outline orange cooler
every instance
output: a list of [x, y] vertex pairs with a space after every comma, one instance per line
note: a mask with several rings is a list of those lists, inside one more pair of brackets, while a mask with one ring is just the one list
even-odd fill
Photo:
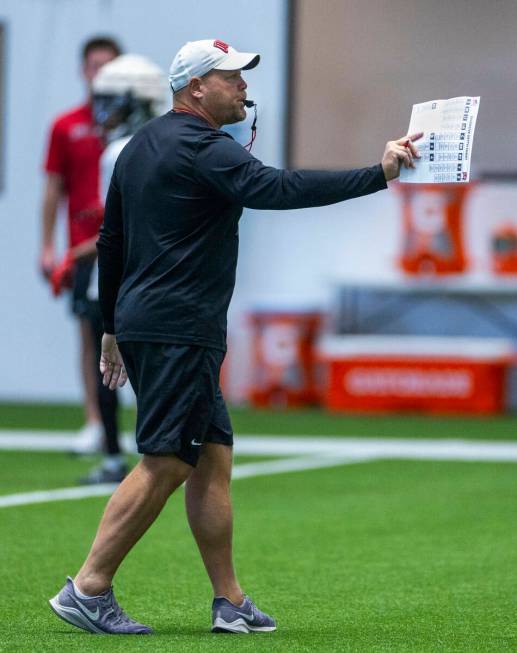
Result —
[[515, 353], [510, 341], [504, 339], [412, 336], [327, 336], [319, 343], [318, 352], [324, 367], [322, 394], [324, 406], [333, 411], [384, 412], [404, 412], [496, 414], [503, 412], [505, 407], [506, 373]]
[[467, 266], [464, 244], [464, 233], [463, 217], [466, 198], [473, 184], [398, 184], [397, 187], [402, 196], [404, 237], [403, 242], [403, 250], [399, 260], [400, 265], [404, 272], [410, 275], [423, 275], [428, 276], [464, 273]]
[[315, 346], [322, 320], [322, 313], [315, 311], [285, 311], [262, 310], [252, 312], [249, 317], [253, 333], [253, 361], [252, 382], [249, 393], [249, 399], [256, 407], [275, 406], [298, 406], [316, 403], [319, 398], [315, 375]]

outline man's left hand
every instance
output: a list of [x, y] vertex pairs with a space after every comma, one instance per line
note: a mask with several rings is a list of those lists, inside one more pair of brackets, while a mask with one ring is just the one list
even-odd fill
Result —
[[100, 365], [100, 371], [103, 376], [103, 384], [113, 390], [124, 385], [127, 380], [127, 373], [120, 353], [114, 335], [104, 333], [102, 339]]

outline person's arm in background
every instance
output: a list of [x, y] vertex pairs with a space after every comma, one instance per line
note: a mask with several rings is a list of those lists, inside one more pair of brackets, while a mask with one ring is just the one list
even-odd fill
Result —
[[56, 264], [54, 241], [54, 235], [59, 206], [66, 193], [64, 179], [67, 163], [66, 156], [68, 139], [66, 131], [61, 120], [57, 119], [53, 124], [50, 131], [44, 168], [46, 173], [46, 178], [41, 210], [42, 223], [41, 228], [41, 243], [39, 259], [39, 268], [44, 277], [49, 279]]
[[54, 173], [48, 173], [46, 179], [42, 205], [42, 222], [41, 245], [39, 264], [40, 270], [44, 277], [48, 279], [56, 263], [54, 241], [54, 233], [58, 210], [60, 202], [63, 196], [63, 181], [61, 175]]
[[[65, 288], [71, 288], [73, 283], [73, 276], [76, 263], [83, 261], [94, 261], [97, 255], [96, 244], [97, 236], [94, 237], [75, 246], [67, 250], [62, 259], [57, 263], [54, 258], [50, 266], [47, 276], [54, 296], [59, 296]], [[53, 244], [51, 253], [53, 254]]]
[[74, 262], [81, 261], [93, 260], [97, 257], [97, 253], [96, 244], [99, 236], [95, 236], [73, 247], [69, 250]]
[[[51, 273], [50, 278], [52, 288], [55, 296], [59, 295], [71, 276], [75, 263], [85, 261], [92, 261], [97, 258], [97, 251], [96, 244], [99, 236], [95, 236], [72, 247], [67, 251], [62, 261], [58, 264], [54, 263], [54, 272]], [[117, 140], [109, 145], [104, 151], [101, 158], [100, 165], [101, 197], [105, 200], [108, 193], [114, 167], [119, 154], [125, 145], [130, 139], [130, 137], [125, 137]], [[97, 285], [97, 277], [95, 276], [94, 280]], [[94, 295], [97, 296], [97, 290]]]

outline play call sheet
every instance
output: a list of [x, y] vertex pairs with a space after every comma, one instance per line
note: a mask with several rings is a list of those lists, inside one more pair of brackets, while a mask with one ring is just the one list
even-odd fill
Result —
[[424, 136], [415, 143], [421, 155], [420, 159], [414, 158], [416, 169], [401, 168], [400, 183], [469, 183], [471, 156], [474, 134], [480, 101], [480, 97], [458, 97], [453, 99], [431, 101], [413, 105], [408, 134], [424, 132]]

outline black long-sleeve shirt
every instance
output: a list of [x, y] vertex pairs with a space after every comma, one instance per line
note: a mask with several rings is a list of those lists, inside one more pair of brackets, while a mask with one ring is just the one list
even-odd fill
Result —
[[106, 333], [116, 333], [118, 341], [146, 341], [188, 344], [225, 349], [227, 311], [234, 287], [238, 250], [238, 222], [244, 207], [256, 209], [290, 209], [323, 206], [375, 192], [387, 186], [381, 165], [349, 171], [282, 170], [263, 165], [229, 135], [191, 114], [170, 112], [145, 125], [124, 148], [116, 163], [107, 198], [104, 221], [97, 246], [99, 257], [99, 297]]

